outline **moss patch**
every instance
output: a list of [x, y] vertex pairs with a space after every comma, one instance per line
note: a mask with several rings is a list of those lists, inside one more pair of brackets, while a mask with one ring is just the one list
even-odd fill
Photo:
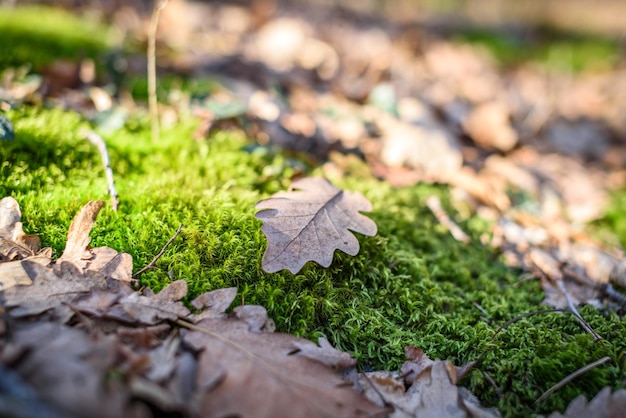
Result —
[[110, 37], [107, 29], [88, 17], [79, 17], [59, 9], [40, 6], [21, 6], [16, 8], [0, 7], [0, 36], [2, 40], [0, 44], [0, 71], [27, 63], [37, 70], [46, 64], [65, 58], [77, 59], [89, 57], [93, 58], [103, 51]]
[[[150, 143], [148, 123], [134, 119], [121, 131], [107, 138], [121, 203], [119, 213], [105, 206], [92, 233], [94, 246], [106, 245], [133, 255], [136, 270], [149, 262], [181, 222], [185, 224], [182, 235], [156, 264], [160, 268], [140, 276], [143, 284], [158, 290], [174, 279], [184, 279], [189, 283], [191, 297], [210, 289], [236, 285], [240, 292], [236, 303], [265, 305], [280, 330], [307, 337], [326, 336], [334, 344], [359, 356], [362, 368], [395, 369], [403, 362], [403, 347], [410, 344], [423, 348], [428, 356], [454, 360], [458, 364], [481, 359], [476, 369], [463, 381], [486, 405], [498, 406], [507, 417], [562, 409], [580, 392], [592, 397], [604, 385], [618, 387], [625, 376], [623, 352], [626, 348], [626, 322], [614, 315], [605, 315], [589, 307], [582, 314], [605, 339], [595, 344], [571, 316], [542, 314], [516, 322], [492, 339], [499, 325], [518, 315], [540, 309], [543, 294], [536, 281], [522, 281], [518, 272], [507, 269], [492, 251], [479, 244], [478, 235], [485, 230], [475, 219], [460, 223], [474, 238], [472, 245], [457, 243], [439, 224], [423, 203], [428, 195], [437, 194], [447, 203], [447, 189], [423, 185], [398, 190], [369, 178], [347, 178], [334, 184], [364, 193], [376, 208], [370, 215], [378, 224], [379, 234], [374, 238], [359, 237], [363, 248], [356, 258], [339, 253], [328, 270], [309, 263], [299, 274], [261, 272], [260, 262], [266, 243], [254, 214], [255, 202], [287, 186], [299, 162], [269, 148], [253, 146], [236, 134], [221, 133], [203, 142], [191, 140], [194, 122], [184, 123], [163, 132], [161, 144]], [[53, 246], [57, 257], [63, 249], [67, 228], [77, 210], [89, 199], [107, 199], [103, 171], [97, 151], [77, 133], [87, 125], [77, 114], [56, 110], [25, 108], [7, 113], [16, 127], [16, 140], [0, 145], [0, 195], [13, 195], [21, 204], [26, 232], [40, 234], [44, 245]], [[536, 408], [532, 403], [545, 390], [576, 369], [607, 354], [614, 362], [589, 372], [566, 386]], [[500, 399], [485, 375], [492, 377], [504, 395]]]
[[613, 68], [620, 59], [622, 54], [619, 41], [608, 37], [587, 34], [566, 32], [550, 28], [538, 28], [532, 33], [513, 33], [484, 29], [477, 29], [467, 30], [454, 36], [454, 39], [482, 46], [488, 50], [500, 64], [507, 66], [513, 66], [528, 62], [535, 62], [548, 69], [576, 73], [586, 71], [604, 70]]

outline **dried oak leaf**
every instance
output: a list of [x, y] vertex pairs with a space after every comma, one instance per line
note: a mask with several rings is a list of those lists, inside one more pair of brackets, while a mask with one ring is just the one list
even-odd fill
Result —
[[290, 191], [277, 193], [268, 199], [258, 202], [256, 208], [261, 209], [255, 216], [264, 223], [262, 230], [268, 240], [268, 246], [262, 261], [262, 269], [270, 274], [286, 268], [295, 275], [308, 261], [315, 261], [324, 267], [330, 266], [335, 249], [339, 249], [350, 255], [356, 255], [359, 250], [358, 240], [349, 230], [371, 236], [376, 235], [377, 227], [373, 221], [358, 212], [371, 210], [371, 203], [359, 193], [352, 193], [336, 188], [323, 178], [303, 178], [293, 182]]
[[354, 367], [358, 361], [353, 356], [348, 353], [335, 349], [328, 341], [327, 339], [320, 337], [317, 344], [307, 340], [295, 341], [293, 345], [299, 351], [295, 354], [302, 356], [318, 361], [331, 367], [344, 368]]
[[10, 316], [19, 317], [35, 315], [54, 309], [57, 316], [61, 318], [63, 322], [67, 321], [72, 315], [71, 309], [66, 305], [96, 289], [105, 289], [107, 285], [105, 278], [101, 274], [94, 272], [81, 272], [72, 263], [64, 262], [57, 268], [53, 268], [42, 265], [35, 261], [25, 260], [21, 263], [32, 282], [32, 286], [17, 286], [6, 290], [0, 296], [0, 300], [5, 307], [9, 308]]
[[569, 418], [584, 417], [607, 418], [616, 418], [623, 417], [626, 406], [626, 390], [622, 389], [611, 394], [611, 387], [604, 387], [588, 404], [584, 395], [580, 395], [571, 402], [563, 414], [556, 412], [552, 413], [548, 418]]
[[197, 309], [202, 309], [202, 311], [196, 314], [190, 316], [191, 321], [195, 323], [203, 319], [221, 317], [225, 315], [224, 313], [231, 304], [235, 298], [237, 293], [237, 288], [233, 287], [220, 289], [207, 292], [195, 298], [191, 303], [192, 306]]
[[[473, 395], [466, 390], [455, 386], [463, 375], [471, 368], [472, 363], [466, 367], [455, 367], [450, 361], [431, 360], [419, 349], [412, 347], [407, 347], [404, 352], [410, 360], [402, 366], [402, 375], [406, 377], [403, 383], [398, 377], [386, 372], [373, 372], [360, 377], [359, 382], [365, 389], [365, 395], [371, 400], [381, 406], [386, 405], [393, 405], [394, 411], [389, 418], [408, 418], [412, 417], [427, 418], [449, 417], [494, 418], [500, 416], [497, 412], [481, 408]], [[411, 385], [405, 393], [404, 389], [404, 383]]]
[[57, 261], [59, 263], [66, 260], [71, 261], [84, 268], [86, 263], [84, 261], [92, 258], [92, 254], [86, 252], [90, 241], [89, 235], [98, 214], [104, 204], [104, 201], [91, 201], [87, 203], [75, 217], [70, 226], [68, 233], [68, 237], [65, 248], [62, 255]]
[[6, 262], [0, 262], [0, 291], [6, 290], [14, 286], [32, 285], [32, 281], [27, 271], [24, 267], [24, 262], [34, 262], [46, 266], [51, 262], [49, 257], [33, 256], [22, 260], [17, 260]]
[[32, 385], [43, 400], [62, 411], [64, 416], [79, 418], [84, 417], [146, 417], [145, 411], [132, 405], [127, 391], [104, 378], [116, 365], [119, 342], [112, 336], [91, 336], [77, 329], [50, 322], [42, 322], [16, 330], [12, 339], [12, 344], [24, 352], [10, 365], [18, 374]]
[[23, 258], [34, 255], [40, 248], [40, 239], [35, 235], [28, 235], [23, 232], [21, 220], [21, 213], [18, 202], [14, 198], [6, 197], [0, 200], [0, 258], [5, 257], [11, 260], [15, 258]]
[[265, 332], [250, 332], [248, 323], [232, 318], [204, 319], [184, 335], [184, 341], [196, 350], [201, 350], [196, 378], [196, 385], [200, 399], [199, 416], [286, 417], [293, 418], [316, 417], [337, 417], [380, 416], [381, 409], [375, 406], [354, 389], [348, 387], [334, 370], [318, 362], [301, 356], [292, 355], [294, 343], [301, 340], [289, 334]]
[[187, 283], [183, 280], [179, 280], [171, 283], [157, 294], [152, 293], [148, 288], [142, 292], [135, 292], [125, 296], [103, 315], [109, 318], [131, 323], [139, 323], [149, 325], [153, 325], [165, 320], [175, 320], [188, 317], [190, 312], [181, 301], [187, 294], [188, 288]]

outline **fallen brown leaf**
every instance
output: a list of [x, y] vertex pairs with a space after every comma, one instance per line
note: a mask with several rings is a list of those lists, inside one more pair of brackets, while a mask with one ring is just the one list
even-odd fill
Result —
[[77, 269], [72, 263], [64, 262], [56, 268], [48, 267], [35, 261], [25, 260], [22, 265], [32, 282], [32, 286], [16, 286], [4, 291], [0, 296], [5, 307], [9, 308], [9, 314], [14, 317], [19, 317], [36, 315], [53, 309], [56, 316], [62, 318], [62, 322], [67, 321], [72, 316], [72, 312], [68, 305], [93, 289], [105, 289], [107, 285], [104, 276], [98, 273], [88, 271], [84, 273]]
[[[461, 377], [471, 369], [473, 363], [460, 367], [455, 367], [450, 361], [430, 360], [421, 349], [410, 346], [405, 348], [405, 353], [409, 359], [402, 367], [401, 373], [404, 379], [387, 372], [379, 372], [369, 373], [360, 376], [359, 382], [365, 389], [365, 395], [379, 406], [392, 405], [395, 411], [389, 417], [394, 418], [454, 417], [493, 418], [500, 416], [496, 411], [481, 408], [472, 394], [465, 390], [456, 386]], [[410, 385], [408, 390], [404, 390], [405, 384]]]
[[255, 216], [264, 222], [262, 229], [268, 240], [268, 246], [262, 261], [262, 268], [269, 273], [287, 269], [294, 274], [300, 270], [307, 261], [315, 261], [324, 267], [328, 267], [332, 261], [334, 250], [339, 249], [350, 255], [356, 255], [359, 250], [359, 244], [356, 238], [349, 230], [372, 236], [376, 234], [377, 229], [375, 223], [358, 212], [371, 210], [371, 204], [361, 194], [348, 192], [338, 189], [322, 178], [303, 178], [292, 183], [291, 191], [275, 193], [271, 198], [258, 202], [256, 208], [261, 210]]
[[348, 353], [335, 349], [328, 341], [327, 339], [320, 337], [317, 344], [307, 340], [297, 341], [292, 344], [299, 350], [295, 354], [309, 358], [331, 367], [344, 368], [354, 367], [358, 361], [353, 356]]
[[623, 417], [626, 406], [626, 390], [621, 389], [611, 394], [611, 387], [605, 387], [588, 403], [584, 395], [580, 395], [571, 402], [564, 413], [554, 412], [548, 418], [574, 418], [583, 417], [606, 418], [616, 418]]
[[91, 201], [87, 203], [75, 217], [68, 231], [68, 237], [65, 248], [62, 255], [57, 261], [59, 263], [65, 260], [69, 260], [78, 264], [79, 266], [84, 267], [84, 260], [90, 259], [93, 255], [86, 253], [90, 240], [89, 234], [92, 228], [98, 214], [105, 202], [103, 201]]
[[239, 416], [300, 418], [305, 417], [342, 417], [375, 416], [382, 411], [352, 388], [346, 386], [340, 377], [329, 367], [303, 356], [291, 355], [295, 343], [302, 340], [287, 334], [263, 332], [250, 332], [248, 323], [232, 319], [205, 319], [184, 335], [185, 342], [197, 350], [201, 350], [196, 383], [201, 397], [200, 416]]

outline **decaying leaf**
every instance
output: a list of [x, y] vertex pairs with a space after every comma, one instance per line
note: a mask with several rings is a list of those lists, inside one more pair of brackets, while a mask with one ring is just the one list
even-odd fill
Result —
[[70, 263], [64, 262], [57, 268], [48, 267], [34, 261], [24, 260], [22, 265], [32, 282], [32, 286], [16, 286], [4, 291], [0, 297], [4, 305], [8, 308], [11, 316], [18, 317], [36, 315], [55, 308], [56, 315], [68, 321], [70, 309], [67, 305], [80, 297], [85, 295], [95, 288], [106, 289], [106, 281], [103, 275], [93, 272], [87, 272], [83, 273]]
[[352, 193], [338, 189], [322, 178], [303, 178], [292, 183], [291, 191], [275, 193], [271, 198], [258, 202], [256, 208], [261, 209], [255, 216], [264, 222], [262, 229], [268, 240], [268, 247], [263, 257], [262, 264], [263, 270], [270, 273], [285, 269], [295, 274], [309, 261], [315, 261], [324, 267], [330, 266], [335, 249], [339, 249], [350, 255], [356, 255], [359, 250], [358, 240], [349, 230], [371, 236], [376, 234], [377, 228], [374, 222], [359, 213], [361, 211], [371, 211], [371, 205], [365, 197], [358, 193]]
[[251, 332], [247, 323], [236, 319], [215, 318], [202, 321], [183, 337], [186, 342], [197, 350], [201, 350], [196, 383], [201, 392], [202, 400], [200, 407], [200, 416], [285, 417], [295, 418], [310, 417], [343, 417], [376, 416], [381, 410], [353, 389], [346, 386], [340, 377], [328, 366], [302, 356], [292, 355], [294, 344], [302, 340], [288, 334], [263, 332]]
[[115, 365], [116, 357], [116, 342], [113, 336], [101, 336], [97, 338], [91, 338], [84, 332], [61, 324], [43, 322], [17, 330], [12, 342], [25, 352], [15, 367], [18, 373], [34, 385], [43, 400], [61, 409], [65, 416], [76, 417], [141, 417], [138, 409], [130, 407], [129, 396], [122, 390], [116, 390], [115, 385], [107, 385], [104, 377], [109, 369]]
[[[379, 406], [390, 405], [394, 406], [394, 412], [389, 416], [393, 418], [432, 417], [432, 418], [447, 417], [494, 418], [500, 416], [497, 412], [481, 408], [472, 394], [465, 390], [456, 386], [463, 374], [471, 368], [472, 363], [467, 367], [455, 367], [450, 361], [430, 360], [421, 350], [414, 347], [406, 347], [405, 352], [410, 360], [402, 366], [402, 374], [404, 381], [399, 377], [393, 374], [385, 372], [375, 372], [360, 376], [359, 381], [365, 389], [365, 395]], [[408, 390], [404, 391], [405, 384], [410, 385]]]
[[63, 253], [58, 261], [69, 260], [80, 264], [82, 260], [90, 259], [92, 254], [85, 254], [89, 244], [90, 240], [89, 234], [92, 228], [98, 214], [105, 202], [103, 201], [91, 201], [87, 203], [75, 217], [68, 231], [68, 239]]
[[13, 261], [0, 263], [0, 291], [6, 290], [14, 286], [23, 285], [28, 285], [32, 284], [32, 281], [27, 270], [25, 269], [24, 264], [26, 262], [34, 262], [41, 265], [46, 266], [50, 263], [50, 258], [34, 256], [24, 260], [15, 260]]
[[109, 312], [108, 316], [116, 316], [117, 318], [131, 322], [152, 325], [164, 320], [174, 320], [187, 317], [190, 313], [180, 300], [187, 295], [187, 283], [183, 280], [179, 280], [171, 283], [159, 293], [155, 295], [148, 289], [143, 292], [136, 292], [129, 295], [119, 301], [119, 306], [120, 310], [116, 312]]
[[40, 248], [40, 241], [38, 237], [34, 235], [28, 235], [23, 232], [21, 220], [21, 213], [18, 202], [13, 197], [5, 197], [0, 202], [0, 256], [5, 256], [7, 252], [16, 252], [23, 257], [35, 254]]
[[571, 402], [563, 414], [556, 412], [552, 413], [548, 418], [574, 418], [583, 417], [606, 418], [616, 418], [623, 417], [626, 409], [626, 390], [621, 389], [611, 394], [611, 387], [605, 387], [588, 403], [584, 395], [580, 395]]
[[350, 354], [336, 349], [329, 343], [327, 339], [320, 337], [317, 345], [310, 341], [306, 340], [298, 341], [294, 342], [294, 346], [298, 349], [297, 355], [303, 356], [317, 361], [332, 367], [345, 368], [356, 366], [357, 360]]

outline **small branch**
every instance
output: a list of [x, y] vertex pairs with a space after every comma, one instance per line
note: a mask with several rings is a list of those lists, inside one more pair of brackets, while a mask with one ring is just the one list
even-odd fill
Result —
[[95, 132], [90, 130], [86, 134], [86, 139], [97, 148], [100, 154], [105, 169], [105, 173], [108, 185], [108, 192], [111, 197], [111, 202], [113, 210], [116, 212], [119, 206], [118, 194], [115, 188], [114, 179], [106, 144], [102, 138]]
[[553, 386], [541, 395], [535, 402], [536, 405], [542, 402], [554, 392], [573, 380], [579, 376], [594, 368], [607, 362], [611, 360], [610, 356], [606, 356], [577, 370], [569, 375]]
[[602, 339], [602, 337], [594, 331], [591, 327], [582, 317], [575, 306], [571, 297], [564, 284], [562, 279], [557, 281], [557, 285], [559, 289], [566, 299], [568, 306], [568, 311], [572, 313], [580, 323], [583, 328], [593, 336], [594, 341], [598, 341]]
[[174, 234], [167, 242], [163, 247], [160, 252], [156, 255], [150, 263], [144, 267], [134, 274], [132, 276], [133, 279], [146, 271], [150, 269], [155, 268], [155, 264], [165, 252], [167, 248], [176, 238], [180, 233], [182, 229], [183, 225], [181, 222], [177, 230]]
[[471, 239], [461, 228], [452, 221], [448, 215], [444, 210], [441, 205], [439, 198], [435, 196], [431, 196], [427, 199], [426, 203], [429, 208], [441, 224], [448, 229], [452, 236], [458, 241], [465, 243], [469, 243]]
[[494, 380], [490, 375], [483, 371], [481, 371], [482, 374], [485, 378], [492, 386], [496, 392], [497, 395], [500, 400], [504, 395]]
[[147, 60], [148, 96], [149, 104], [149, 110], [151, 122], [151, 132], [153, 142], [159, 141], [160, 133], [156, 84], [156, 42], [157, 30], [161, 12], [166, 6], [169, 0], [159, 0], [153, 11], [150, 23], [148, 37]]

